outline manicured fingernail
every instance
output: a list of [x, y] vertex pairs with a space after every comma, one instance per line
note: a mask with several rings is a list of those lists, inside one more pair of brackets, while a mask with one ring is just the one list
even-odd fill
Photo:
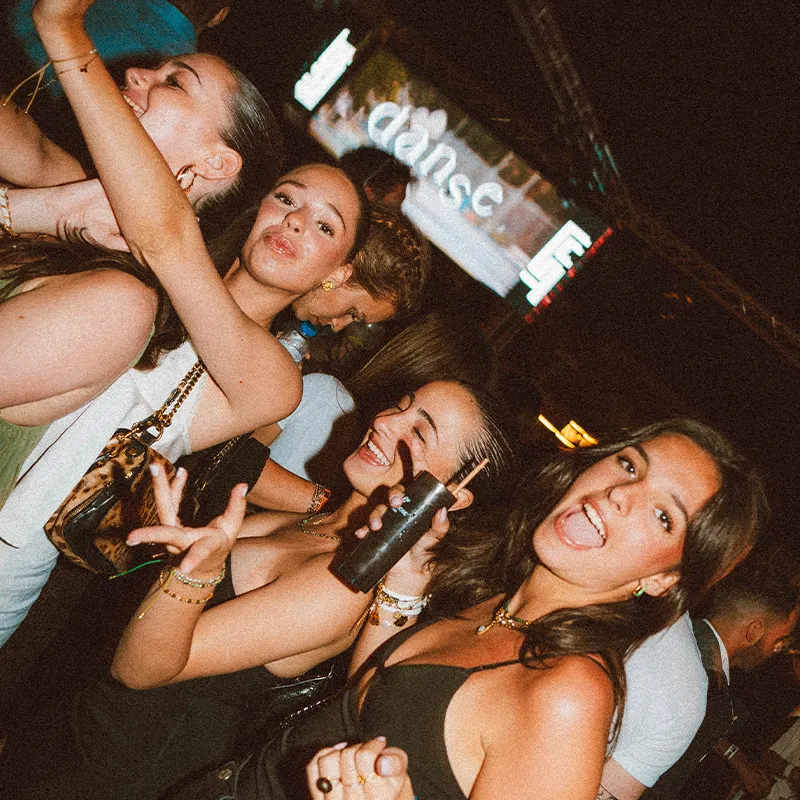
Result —
[[386, 736], [381, 735], [376, 737], [375, 738], [379, 741], [384, 742], [388, 741], [387, 740]]
[[183, 467], [179, 467], [176, 474], [176, 477], [183, 477], [186, 473], [186, 469]]
[[249, 488], [248, 484], [244, 483], [237, 487], [238, 492], [241, 497], [245, 497], [248, 494]]
[[393, 495], [390, 499], [390, 506], [397, 507], [401, 505], [403, 501], [403, 495]]
[[371, 519], [369, 522], [369, 526], [371, 530], [378, 530], [381, 526], [381, 521], [378, 519]]
[[345, 740], [345, 742], [340, 742], [333, 746], [334, 751], [335, 750], [339, 750], [343, 749], [348, 746], [348, 744]]
[[446, 520], [447, 516], [447, 509], [445, 508], [441, 508], [438, 513], [437, 511], [438, 519], [440, 522], [444, 522]]
[[154, 475], [154, 476], [158, 474], [158, 468], [156, 464], [151, 464], [150, 466], [149, 464], [149, 469], [152, 475]]

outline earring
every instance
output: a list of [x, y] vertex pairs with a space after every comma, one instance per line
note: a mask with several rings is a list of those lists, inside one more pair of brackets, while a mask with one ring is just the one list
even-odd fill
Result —
[[646, 583], [639, 583], [636, 588], [632, 591], [632, 595], [637, 598], [642, 596], [646, 590]]
[[333, 281], [329, 279], [330, 280], [327, 280], [322, 283], [322, 287], [323, 291], [327, 292], [332, 290], [333, 288]]
[[195, 179], [195, 174], [190, 166], [184, 166], [177, 173], [176, 178], [181, 188], [185, 194], [189, 192]]

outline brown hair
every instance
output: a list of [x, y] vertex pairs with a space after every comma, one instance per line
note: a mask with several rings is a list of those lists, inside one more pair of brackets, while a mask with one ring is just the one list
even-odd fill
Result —
[[402, 212], [388, 206], [374, 204], [369, 217], [369, 231], [362, 248], [352, 260], [353, 273], [349, 283], [362, 287], [374, 298], [390, 301], [395, 307], [397, 317], [407, 316], [417, 308], [423, 296], [431, 271], [430, 247], [420, 232]]
[[129, 253], [108, 250], [82, 240], [76, 236], [67, 241], [28, 239], [0, 239], [0, 302], [9, 298], [12, 293], [26, 282], [37, 278], [55, 275], [65, 275], [106, 268], [119, 270], [135, 277], [155, 292], [158, 299], [158, 307], [154, 325], [154, 333], [135, 367], [144, 371], [155, 367], [161, 354], [176, 348], [186, 339], [186, 333], [166, 294], [152, 271], [138, 263]]
[[741, 562], [755, 542], [766, 515], [766, 501], [760, 477], [721, 434], [703, 423], [687, 419], [674, 419], [652, 424], [594, 447], [564, 451], [526, 474], [513, 492], [505, 521], [498, 529], [485, 523], [479, 536], [456, 525], [438, 546], [435, 574], [431, 584], [432, 608], [441, 615], [452, 615], [469, 606], [499, 594], [512, 595], [532, 571], [537, 561], [531, 546], [531, 536], [579, 475], [593, 464], [629, 446], [667, 434], [678, 434], [691, 440], [711, 456], [719, 473], [720, 487], [688, 523], [677, 582], [659, 597], [644, 595], [613, 603], [557, 610], [534, 621], [528, 628], [520, 656], [528, 666], [544, 668], [552, 659], [569, 654], [600, 655], [609, 667], [617, 708], [617, 732], [623, 714], [625, 687], [623, 659], [648, 637], [670, 625], [684, 612], [695, 607], [708, 589]]

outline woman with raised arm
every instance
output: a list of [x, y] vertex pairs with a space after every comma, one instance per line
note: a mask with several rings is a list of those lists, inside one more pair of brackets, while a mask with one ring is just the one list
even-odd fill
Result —
[[[242, 523], [244, 500], [239, 491], [224, 515], [205, 529], [179, 528], [175, 511], [181, 487], [169, 490], [161, 474], [157, 483], [163, 521], [171, 526], [132, 533], [129, 542], [160, 541], [184, 553], [173, 569], [167, 567], [127, 627], [114, 659], [112, 678], [89, 687], [72, 704], [68, 719], [25, 726], [21, 740], [10, 737], [6, 779], [25, 796], [156, 798], [192, 773], [225, 758], [238, 741], [289, 709], [284, 696], [330, 674], [330, 659], [351, 646], [373, 597], [349, 590], [328, 569], [341, 541], [366, 521], [369, 510], [388, 488], [423, 468], [453, 486], [485, 456], [492, 462], [468, 488], [458, 491], [454, 517], [476, 497], [485, 504], [508, 455], [489, 399], [468, 385], [434, 381], [377, 416], [359, 448], [345, 461], [344, 470], [353, 488], [351, 496], [333, 513], [308, 516], [274, 513], [252, 515]], [[421, 607], [429, 574], [426, 567], [427, 537], [386, 576], [381, 596], [415, 596], [415, 606], [396, 625], [412, 624]], [[434, 522], [435, 537], [448, 528], [445, 513]], [[38, 734], [58, 740], [58, 747], [34, 742]], [[55, 748], [58, 758], [44, 760], [44, 754]]]
[[[261, 205], [255, 226], [223, 282], [207, 252], [193, 210], [178, 183], [99, 60], [93, 57], [80, 18], [88, 3], [45, 2], [36, 5], [36, 22], [54, 59], [77, 47], [85, 47], [76, 69], [64, 69], [60, 77], [75, 110], [122, 231], [137, 260], [157, 276], [192, 341], [167, 354], [150, 373], [128, 371], [93, 401], [52, 423], [23, 466], [26, 471], [0, 512], [0, 543], [8, 551], [0, 566], [0, 642], [5, 641], [27, 612], [55, 562], [56, 551], [43, 535], [42, 526], [93, 462], [116, 428], [129, 427], [157, 409], [200, 358], [206, 371], [157, 447], [170, 458], [224, 441], [287, 416], [300, 400], [300, 376], [293, 360], [266, 328], [279, 309], [321, 283], [334, 288], [351, 276], [349, 262], [360, 245], [368, 220], [362, 195], [338, 168], [310, 164], [285, 175]], [[2, 412], [7, 422], [20, 426], [37, 424], [36, 411], [51, 419], [65, 411], [27, 398]], [[52, 367], [57, 378], [72, 377], [69, 358]], [[210, 157], [216, 165], [238, 160], [236, 153], [225, 151]], [[21, 312], [9, 320], [9, 337], [19, 331]], [[23, 302], [36, 293], [30, 290], [6, 303]], [[189, 70], [187, 79], [201, 85], [203, 78]], [[76, 409], [74, 389], [65, 398]]]
[[[0, 227], [7, 234], [46, 233], [68, 237], [67, 243], [0, 235], [0, 438], [0, 506], [16, 480], [17, 471], [49, 423], [82, 406], [133, 365], [149, 370], [161, 354], [179, 345], [185, 334], [154, 274], [127, 255], [107, 252], [79, 240], [84, 231], [116, 247], [116, 223], [98, 181], [85, 182], [47, 190], [0, 189]], [[170, 60], [157, 69], [128, 69], [122, 94], [182, 185], [195, 210], [259, 198], [279, 174], [282, 149], [278, 126], [262, 97], [246, 77], [215, 56], [195, 54]], [[24, 185], [26, 173], [36, 181], [62, 182], [83, 177], [48, 157], [46, 143], [30, 136], [31, 120], [11, 103], [0, 107], [0, 129], [4, 143], [0, 157], [0, 176]], [[36, 166], [36, 156], [48, 159], [47, 170]]]
[[[388, 639], [384, 627], [365, 626], [355, 648], [353, 681], [342, 696], [298, 723], [244, 762], [232, 762], [175, 796], [180, 800], [225, 796], [242, 800], [307, 797], [305, 765], [320, 748], [378, 738], [408, 754], [407, 779], [396, 796], [486, 800], [546, 797], [555, 800], [595, 800], [615, 714], [618, 726], [624, 711], [623, 657], [649, 636], [667, 626], [740, 561], [752, 547], [765, 513], [761, 480], [716, 431], [691, 420], [673, 420], [651, 425], [602, 445], [565, 452], [525, 478], [512, 496], [506, 528], [479, 536], [454, 531], [442, 540], [431, 585], [431, 614], [425, 622]], [[350, 759], [347, 773], [334, 772], [342, 763], [327, 751], [316, 762], [314, 799], [370, 796], [370, 787], [392, 789], [374, 770], [375, 758]]]

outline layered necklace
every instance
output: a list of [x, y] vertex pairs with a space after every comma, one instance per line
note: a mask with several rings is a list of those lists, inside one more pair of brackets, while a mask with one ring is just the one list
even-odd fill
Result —
[[297, 521], [297, 527], [302, 533], [320, 538], [331, 540], [337, 542], [341, 542], [341, 537], [335, 534], [325, 533], [321, 531], [311, 529], [320, 524], [330, 514], [326, 513], [317, 513]]
[[481, 635], [487, 632], [494, 627], [500, 627], [509, 629], [520, 632], [526, 631], [532, 624], [532, 622], [512, 615], [509, 612], [508, 607], [510, 600], [507, 600], [498, 607], [489, 623], [480, 625], [475, 630], [476, 635]]

